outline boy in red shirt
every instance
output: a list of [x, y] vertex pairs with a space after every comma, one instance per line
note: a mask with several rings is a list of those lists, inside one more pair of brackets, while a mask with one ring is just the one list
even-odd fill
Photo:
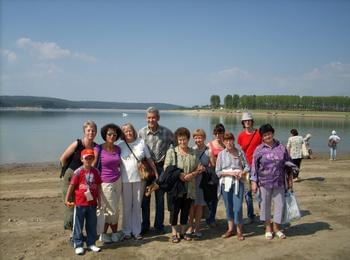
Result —
[[[74, 173], [69, 186], [68, 189], [65, 200], [65, 204], [70, 207], [74, 207], [73, 240], [76, 254], [79, 255], [84, 254], [83, 241], [83, 236], [82, 232], [85, 220], [85, 228], [87, 235], [87, 240], [86, 242], [88, 249], [94, 252], [99, 252], [101, 249], [95, 245], [96, 237], [96, 229], [97, 223], [96, 210], [100, 203], [99, 199], [100, 197], [100, 192], [101, 180], [99, 172], [96, 168], [92, 167], [92, 163], [94, 159], [94, 151], [91, 149], [84, 149], [81, 153], [81, 160], [84, 164], [77, 169]], [[70, 202], [69, 199], [73, 190], [75, 193], [75, 202]]]

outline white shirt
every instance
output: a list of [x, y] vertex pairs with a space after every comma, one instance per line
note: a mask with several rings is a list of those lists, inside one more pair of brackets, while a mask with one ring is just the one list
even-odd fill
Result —
[[149, 158], [151, 157], [150, 153], [143, 139], [138, 138], [133, 142], [128, 144], [133, 151], [132, 153], [124, 141], [117, 144], [121, 149], [121, 166], [122, 182], [125, 183], [139, 182], [141, 181], [138, 170], [137, 166], [138, 162], [133, 154], [135, 154], [140, 162], [144, 157]]

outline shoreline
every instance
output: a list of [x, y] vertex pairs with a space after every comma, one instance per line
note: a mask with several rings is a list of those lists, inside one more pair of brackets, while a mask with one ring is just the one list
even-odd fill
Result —
[[240, 116], [244, 112], [248, 111], [256, 116], [260, 117], [264, 116], [279, 117], [307, 117], [335, 119], [343, 119], [347, 120], [350, 119], [350, 112], [342, 112], [320, 111], [291, 111], [287, 110], [285, 111], [281, 110], [273, 112], [273, 110], [238, 110], [214, 109], [210, 110], [204, 109], [190, 109], [188, 110], [182, 109], [178, 110], [166, 110], [172, 112], [178, 112], [186, 114], [197, 115], [233, 115]]

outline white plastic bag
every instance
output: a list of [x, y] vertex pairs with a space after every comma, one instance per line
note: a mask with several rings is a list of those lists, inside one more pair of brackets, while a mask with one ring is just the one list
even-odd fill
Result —
[[285, 194], [285, 202], [283, 214], [282, 224], [289, 223], [293, 221], [295, 221], [301, 218], [301, 215], [299, 207], [294, 193], [288, 190]]

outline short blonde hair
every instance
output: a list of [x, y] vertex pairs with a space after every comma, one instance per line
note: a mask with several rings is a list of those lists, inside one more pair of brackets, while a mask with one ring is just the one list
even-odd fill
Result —
[[94, 129], [97, 134], [97, 126], [95, 122], [91, 120], [87, 120], [89, 121], [84, 122], [83, 127], [83, 132], [85, 132], [85, 129], [90, 126], [90, 127], [94, 128]]
[[192, 135], [193, 139], [195, 136], [202, 136], [205, 140], [206, 138], [206, 134], [204, 130], [202, 129], [197, 129], [193, 131]]

